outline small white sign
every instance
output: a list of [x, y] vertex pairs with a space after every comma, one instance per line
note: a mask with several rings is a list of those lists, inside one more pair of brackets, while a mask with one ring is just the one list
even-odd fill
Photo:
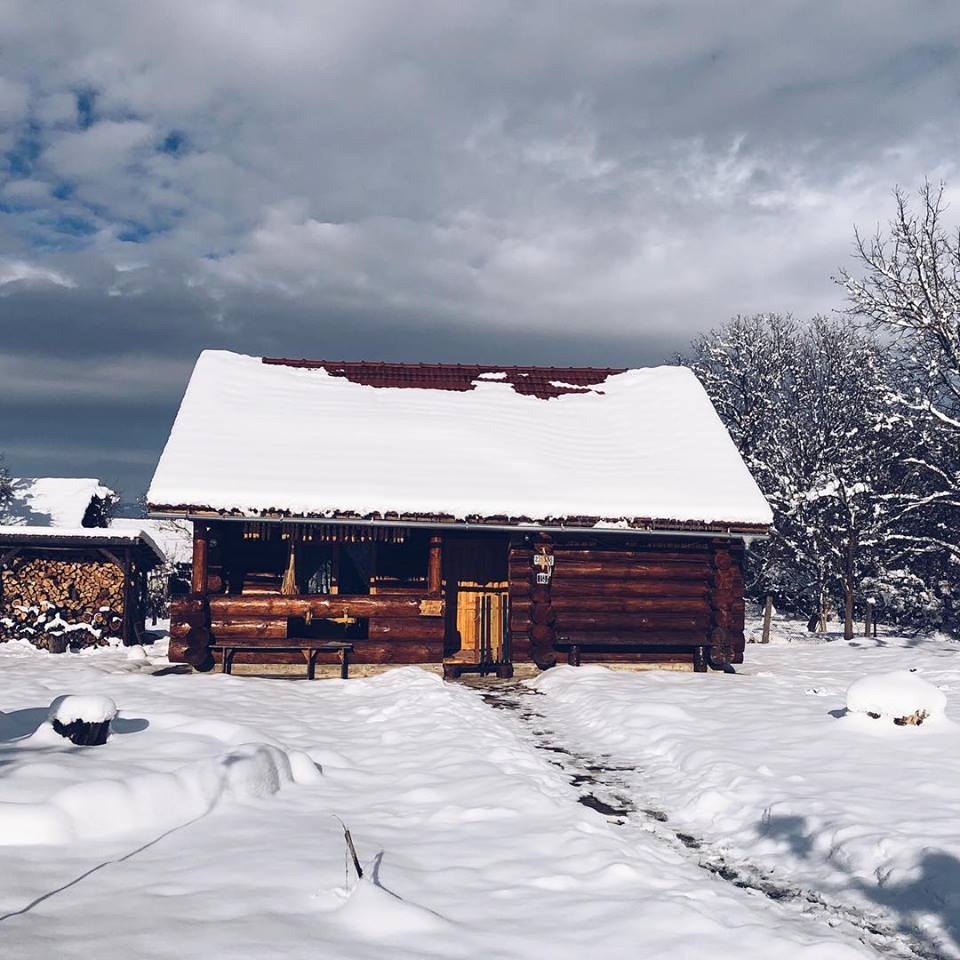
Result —
[[545, 585], [550, 584], [551, 576], [550, 572], [538, 572], [536, 576], [536, 580], [538, 585]]
[[555, 563], [555, 557], [552, 555], [536, 554], [533, 558], [534, 565], [542, 567], [553, 567]]

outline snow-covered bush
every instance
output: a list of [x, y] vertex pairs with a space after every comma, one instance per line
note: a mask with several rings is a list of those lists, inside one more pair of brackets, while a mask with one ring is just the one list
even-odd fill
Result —
[[918, 725], [927, 719], [941, 716], [945, 713], [946, 695], [933, 684], [907, 669], [864, 677], [854, 682], [847, 691], [846, 705], [848, 712], [863, 714], [876, 719], [883, 718], [889, 719], [898, 725]]

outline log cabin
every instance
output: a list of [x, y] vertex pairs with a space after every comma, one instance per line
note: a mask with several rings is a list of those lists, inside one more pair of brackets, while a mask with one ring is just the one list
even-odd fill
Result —
[[188, 519], [194, 528], [191, 592], [172, 603], [170, 659], [209, 669], [226, 643], [239, 649], [238, 663], [303, 662], [294, 645], [327, 640], [352, 644], [354, 663], [441, 664], [448, 678], [469, 671], [510, 676], [515, 664], [531, 663], [544, 670], [560, 660], [610, 662], [686, 661], [699, 670], [742, 662], [744, 649], [743, 557], [750, 540], [768, 534], [771, 512], [694, 373], [685, 368], [612, 369], [352, 362], [253, 357], [208, 350], [199, 357], [147, 495], [150, 516]]
[[0, 527], [0, 641], [20, 639], [53, 653], [103, 644], [116, 637], [128, 646], [145, 642], [146, 577], [150, 571], [164, 562], [163, 552], [140, 528], [118, 532], [103, 528], [8, 525]]

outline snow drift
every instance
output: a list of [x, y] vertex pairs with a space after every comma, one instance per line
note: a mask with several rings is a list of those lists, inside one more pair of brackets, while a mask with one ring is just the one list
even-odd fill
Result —
[[[274, 746], [260, 743], [234, 747], [216, 758], [198, 761], [171, 773], [147, 773], [125, 779], [99, 780], [75, 783], [60, 790], [47, 800], [34, 803], [0, 802], [0, 845], [62, 844], [82, 840], [110, 838], [144, 830], [160, 831], [194, 820], [212, 811], [227, 796], [240, 800], [267, 798], [286, 784], [310, 782], [320, 776], [313, 762], [299, 751], [286, 752]], [[32, 739], [42, 738], [42, 730]]]
[[919, 718], [912, 722], [918, 723], [927, 718], [943, 716], [946, 708], [946, 695], [935, 686], [909, 670], [898, 670], [862, 678], [854, 682], [847, 691], [846, 706], [851, 713], [887, 718], [901, 723], [908, 722], [908, 718]]

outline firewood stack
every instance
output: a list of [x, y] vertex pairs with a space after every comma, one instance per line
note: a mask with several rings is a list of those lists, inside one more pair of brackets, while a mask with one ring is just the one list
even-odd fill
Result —
[[14, 558], [10, 569], [3, 570], [0, 588], [0, 641], [23, 638], [38, 648], [56, 652], [106, 644], [109, 638], [122, 635], [123, 617], [124, 573], [117, 565], [99, 560], [63, 559], [40, 557]]

